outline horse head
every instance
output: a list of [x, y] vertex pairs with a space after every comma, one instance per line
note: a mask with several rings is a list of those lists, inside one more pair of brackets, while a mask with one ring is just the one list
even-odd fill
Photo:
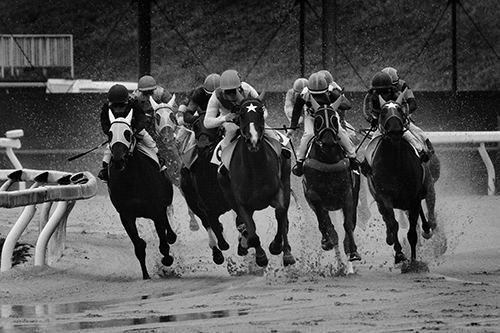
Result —
[[135, 140], [133, 130], [131, 124], [133, 114], [133, 110], [130, 110], [126, 117], [115, 117], [109, 109], [109, 117], [111, 125], [109, 132], [109, 143], [111, 151], [111, 161], [114, 168], [121, 171], [126, 167], [127, 161], [135, 146]]
[[152, 107], [154, 111], [155, 123], [155, 129], [157, 133], [161, 134], [166, 128], [170, 128], [173, 132], [176, 128], [177, 122], [174, 115], [174, 106], [176, 102], [176, 98], [175, 93], [167, 104], [163, 102], [157, 103], [151, 95], [149, 100]]
[[312, 106], [315, 111], [314, 116], [314, 142], [320, 149], [323, 153], [330, 156], [335, 155], [335, 152], [341, 151], [338, 141], [339, 125], [338, 113], [336, 111], [345, 97], [342, 95], [332, 104], [319, 105], [313, 97], [311, 101]]
[[263, 101], [264, 101], [265, 92], [262, 92], [257, 98], [253, 97], [248, 97], [244, 98], [238, 91], [237, 98], [238, 96], [239, 106], [237, 110], [237, 114], [239, 117], [239, 123], [241, 136], [242, 136], [247, 144], [249, 150], [254, 152], [259, 150], [260, 144], [264, 135], [265, 129], [264, 105]]
[[408, 125], [408, 119], [404, 113], [402, 104], [403, 102], [406, 90], [405, 92], [399, 95], [395, 101], [390, 100], [386, 101], [379, 95], [379, 100], [381, 108], [379, 119], [380, 128], [383, 135], [391, 139], [391, 141], [397, 142], [401, 140], [402, 136]]

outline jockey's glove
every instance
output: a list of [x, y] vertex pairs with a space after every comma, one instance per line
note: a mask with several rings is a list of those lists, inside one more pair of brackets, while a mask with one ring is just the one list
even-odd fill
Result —
[[378, 126], [378, 118], [372, 118], [371, 123], [371, 128], [372, 130], [376, 130]]

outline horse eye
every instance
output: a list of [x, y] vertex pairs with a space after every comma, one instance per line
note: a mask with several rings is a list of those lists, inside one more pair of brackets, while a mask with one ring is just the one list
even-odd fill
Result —
[[124, 132], [124, 136], [127, 141], [130, 142], [131, 142], [132, 132], [129, 130], [128, 130]]

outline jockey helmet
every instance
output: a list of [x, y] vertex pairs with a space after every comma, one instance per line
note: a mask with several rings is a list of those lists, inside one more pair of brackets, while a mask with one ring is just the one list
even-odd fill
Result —
[[300, 94], [304, 88], [308, 86], [308, 80], [304, 78], [299, 78], [297, 79], [296, 79], [293, 85], [293, 89], [295, 93], [299, 93]]
[[382, 70], [382, 71], [390, 76], [393, 84], [397, 84], [399, 81], [399, 77], [396, 69], [392, 67], [387, 67]]
[[333, 80], [334, 82], [332, 74], [327, 70], [321, 70], [317, 73], [319, 73], [323, 74], [328, 85], [332, 84]]
[[235, 70], [230, 69], [225, 71], [221, 74], [220, 81], [220, 88], [223, 90], [230, 90], [239, 88], [241, 85], [241, 81], [239, 73]]
[[208, 94], [212, 94], [214, 90], [220, 86], [220, 75], [215, 73], [212, 73], [205, 78], [203, 86], [204, 91]]
[[115, 84], [109, 89], [108, 94], [108, 101], [110, 105], [115, 104], [122, 104], [127, 102], [129, 97], [129, 93], [127, 89], [124, 85], [119, 84]]
[[392, 88], [392, 80], [388, 73], [381, 72], [377, 72], [372, 79], [371, 86], [372, 89]]
[[138, 87], [139, 91], [143, 92], [146, 91], [150, 91], [156, 89], [157, 85], [156, 81], [153, 77], [148, 75], [145, 75], [141, 77], [138, 82]]
[[326, 80], [323, 74], [318, 72], [317, 73], [313, 73], [309, 78], [308, 83], [308, 88], [311, 94], [319, 94], [326, 93], [328, 88], [328, 85]]

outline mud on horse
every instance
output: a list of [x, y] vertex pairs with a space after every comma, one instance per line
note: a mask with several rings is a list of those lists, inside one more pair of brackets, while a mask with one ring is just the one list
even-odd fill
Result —
[[[243, 233], [246, 238], [248, 247], [255, 248], [256, 264], [264, 268], [269, 262], [265, 251], [261, 246], [260, 239], [256, 232], [256, 226], [252, 216], [255, 211], [262, 210], [270, 206], [274, 208], [277, 222], [277, 232], [269, 247], [270, 254], [277, 255], [283, 252], [283, 262], [286, 267], [295, 263], [288, 240], [288, 231], [289, 227], [288, 212], [290, 201], [290, 184], [291, 160], [282, 156], [281, 145], [276, 139], [264, 137], [265, 126], [263, 98], [264, 92], [257, 98], [250, 97], [244, 98], [238, 93], [239, 106], [237, 112], [239, 118], [240, 136], [222, 152], [224, 161], [224, 154], [233, 149], [230, 162], [225, 164], [228, 168], [228, 173], [218, 173], [219, 181], [226, 197], [232, 208], [237, 214], [237, 224], [239, 231], [243, 225], [247, 229]], [[238, 254], [245, 254], [244, 246], [240, 242], [238, 250]]]
[[[196, 139], [193, 143], [191, 148], [190, 137], [183, 140], [189, 151], [183, 156], [183, 148], [179, 147], [179, 154], [183, 160], [180, 171], [180, 188], [189, 208], [201, 221], [209, 236], [209, 247], [212, 251], [213, 262], [220, 265], [225, 261], [222, 251], [229, 250], [229, 245], [223, 237], [223, 227], [219, 220], [220, 216], [231, 209], [225, 198], [217, 178], [217, 165], [211, 162], [212, 154], [217, 144], [222, 138], [217, 129], [206, 129], [203, 125], [203, 114], [193, 125], [193, 132], [188, 135], [194, 135]], [[155, 112], [158, 133], [163, 133], [162, 129], [167, 126], [173, 129], [177, 126], [171, 120], [171, 108], [165, 103], [157, 103], [150, 97], [150, 102]], [[182, 131], [188, 131], [184, 127]]]
[[312, 98], [312, 104], [314, 111], [314, 137], [310, 145], [304, 164], [304, 176], [302, 181], [305, 198], [317, 217], [319, 230], [322, 234], [321, 246], [326, 252], [338, 246], [338, 235], [329, 215], [330, 211], [342, 210], [344, 218], [343, 226], [345, 231], [344, 244], [344, 249], [349, 261], [356, 261], [361, 260], [353, 235], [357, 220], [357, 208], [360, 186], [360, 173], [351, 170], [349, 162], [340, 144], [338, 135], [339, 127], [339, 117], [336, 110], [345, 96], [341, 95], [332, 105], [320, 105]]
[[109, 117], [111, 122], [110, 135], [110, 145], [112, 157], [108, 169], [109, 176], [108, 187], [111, 202], [119, 214], [122, 223], [134, 246], [136, 256], [139, 261], [144, 279], [150, 278], [146, 265], [146, 242], [140, 238], [136, 224], [136, 218], [141, 217], [153, 220], [159, 239], [160, 244], [159, 249], [163, 256], [162, 265], [171, 266], [174, 258], [170, 255], [170, 244], [175, 243], [177, 236], [170, 226], [167, 214], [167, 207], [172, 204], [173, 194], [173, 189], [171, 181], [164, 171], [160, 173], [158, 163], [143, 153], [137, 148], [135, 139], [131, 125], [132, 111], [124, 118], [120, 117], [116, 118], [109, 111]]
[[[434, 210], [435, 199], [434, 184], [435, 180], [432, 175], [428, 163], [422, 163], [419, 158], [414, 147], [403, 137], [406, 119], [402, 109], [403, 93], [394, 101], [385, 101], [380, 97], [381, 112], [379, 118], [379, 127], [383, 135], [372, 142], [376, 146], [371, 159], [371, 172], [367, 175], [369, 189], [376, 202], [380, 213], [386, 225], [386, 244], [394, 246], [396, 264], [406, 261], [406, 257], [403, 253], [398, 237], [399, 225], [394, 213], [395, 208], [408, 211], [409, 215], [409, 230], [407, 235], [411, 250], [411, 263], [416, 262], [417, 228], [418, 217], [420, 216], [422, 221], [423, 237], [427, 239], [432, 236], [432, 232], [436, 225]], [[429, 219], [426, 219], [422, 206], [422, 199], [426, 199]]]

